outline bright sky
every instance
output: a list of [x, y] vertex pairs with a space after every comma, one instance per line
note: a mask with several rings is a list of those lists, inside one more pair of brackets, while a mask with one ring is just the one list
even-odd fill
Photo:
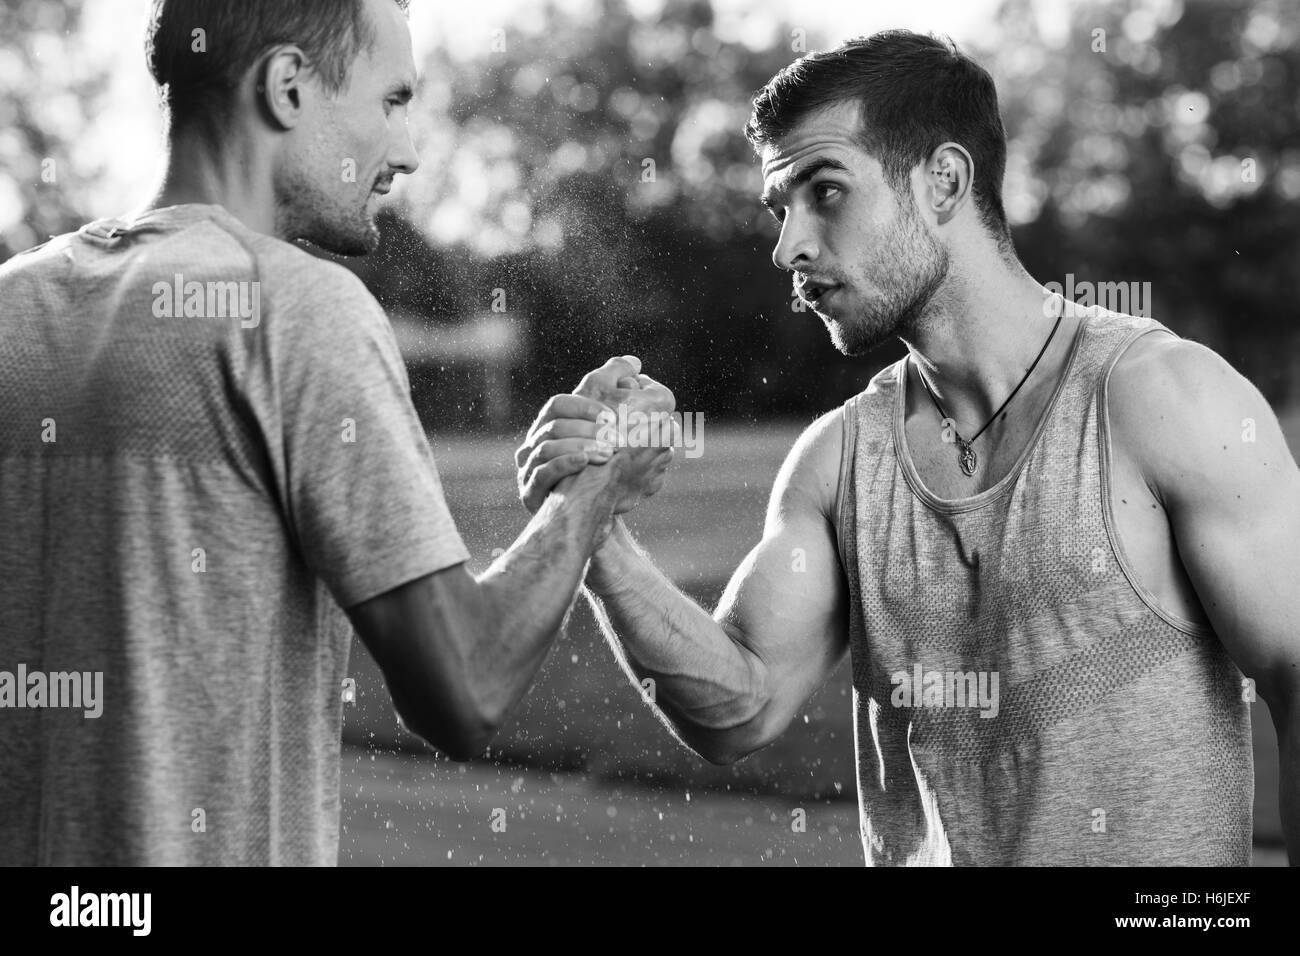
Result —
[[[143, 63], [143, 31], [149, 0], [92, 0], [87, 4], [78, 42], [82, 47], [70, 66], [107, 64], [112, 70], [107, 109], [77, 138], [83, 148], [73, 160], [74, 171], [88, 175], [93, 168], [102, 166], [106, 177], [101, 187], [85, 198], [84, 206], [90, 215], [105, 216], [121, 213], [145, 200], [157, 176], [162, 131], [152, 85]], [[779, 18], [807, 31], [807, 49], [825, 48], [851, 36], [895, 26], [944, 33], [960, 43], [978, 40], [991, 22], [999, 0], [793, 0], [714, 0], [718, 31], [724, 38], [761, 45], [771, 34], [773, 21]], [[425, 0], [412, 0], [410, 13], [417, 63], [440, 35], [450, 40], [450, 49], [480, 49], [492, 30], [526, 25], [538, 6], [525, 0], [473, 0], [469, 3]], [[662, 6], [662, 0], [628, 0], [633, 12], [650, 20]], [[591, 9], [595, 0], [558, 0], [560, 7]]]

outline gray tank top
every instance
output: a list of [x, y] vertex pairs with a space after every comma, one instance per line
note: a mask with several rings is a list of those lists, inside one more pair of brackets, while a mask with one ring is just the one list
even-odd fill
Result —
[[851, 598], [851, 660], [862, 839], [868, 865], [1250, 865], [1254, 782], [1249, 708], [1241, 674], [1212, 630], [1168, 613], [1136, 579], [1120, 545], [1111, 508], [1106, 383], [1117, 357], [1140, 335], [1170, 331], [1158, 322], [1098, 311], [1080, 325], [1062, 380], [1019, 462], [1004, 479], [976, 497], [941, 501], [922, 487], [903, 435], [905, 359], [883, 370], [845, 406], [844, 452], [837, 506], [839, 547]]

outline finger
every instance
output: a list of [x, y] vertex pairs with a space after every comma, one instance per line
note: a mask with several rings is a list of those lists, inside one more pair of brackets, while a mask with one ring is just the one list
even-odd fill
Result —
[[588, 463], [586, 454], [579, 452], [560, 456], [549, 461], [535, 470], [521, 492], [521, 499], [530, 512], [535, 512], [540, 507], [551, 490], [564, 478], [583, 470]]
[[589, 396], [573, 393], [552, 396], [543, 406], [535, 422], [534, 427], [552, 419], [579, 419], [597, 422], [603, 413], [612, 414], [612, 409], [606, 404]]
[[646, 375], [637, 375], [639, 390], [633, 393], [638, 407], [649, 410], [674, 411], [676, 403], [674, 395], [668, 387]]
[[616, 431], [611, 424], [599, 424], [585, 420], [569, 419], [553, 419], [534, 429], [530, 434], [526, 442], [517, 449], [515, 455], [515, 466], [521, 469], [539, 446], [563, 439], [586, 439], [590, 442], [601, 441], [612, 445], [616, 438]]
[[583, 419], [572, 419], [560, 418], [548, 421], [534, 432], [530, 442], [534, 446], [548, 441], [577, 438], [610, 440], [608, 436], [602, 434], [605, 429], [603, 424]]
[[539, 434], [551, 420], [582, 420], [594, 422], [597, 426], [612, 425], [618, 420], [613, 410], [599, 402], [584, 396], [567, 394], [554, 396], [544, 405], [529, 431], [523, 444], [518, 447], [515, 454], [515, 465], [521, 468], [537, 444], [546, 438], [539, 438]]
[[592, 397], [601, 398], [605, 392], [618, 387], [619, 380], [623, 378], [633, 378], [640, 373], [641, 365], [639, 358], [629, 355], [609, 359], [604, 365], [586, 375], [575, 392]]
[[556, 458], [571, 455], [592, 453], [593, 457], [609, 457], [613, 452], [612, 446], [607, 443], [598, 442], [590, 439], [574, 438], [543, 442], [536, 447], [523, 467], [522, 484], [528, 484], [532, 473]]
[[626, 355], [609, 359], [605, 365], [617, 373], [616, 377], [634, 377], [641, 372], [642, 363], [638, 357], [633, 355]]

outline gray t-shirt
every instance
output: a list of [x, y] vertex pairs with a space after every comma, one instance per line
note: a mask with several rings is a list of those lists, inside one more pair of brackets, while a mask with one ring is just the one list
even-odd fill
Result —
[[129, 223], [101, 220], [0, 265], [0, 864], [335, 864], [338, 846], [340, 733], [351, 629], [341, 610], [469, 558], [446, 507], [433, 457], [409, 396], [410, 385], [389, 324], [375, 300], [352, 273], [281, 241], [249, 230], [219, 206], [185, 205], [157, 211]]

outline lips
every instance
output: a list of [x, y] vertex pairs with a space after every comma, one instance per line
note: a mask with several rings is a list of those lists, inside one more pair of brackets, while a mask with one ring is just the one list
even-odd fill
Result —
[[839, 284], [824, 282], [816, 280], [806, 280], [798, 285], [798, 292], [801, 298], [811, 306], [815, 307], [832, 292], [839, 288]]

